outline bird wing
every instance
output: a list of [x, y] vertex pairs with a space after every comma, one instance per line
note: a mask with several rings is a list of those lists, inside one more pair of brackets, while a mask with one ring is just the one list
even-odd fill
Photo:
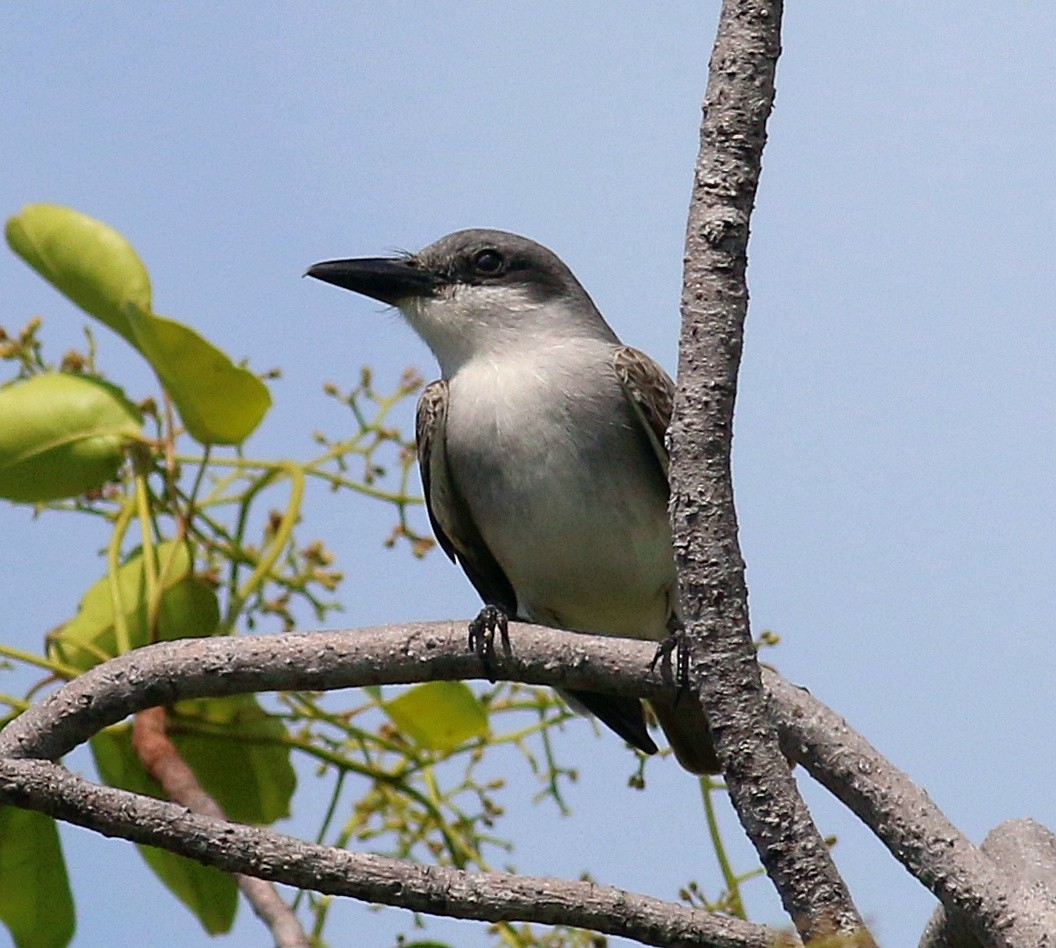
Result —
[[465, 501], [459, 492], [449, 469], [445, 444], [448, 401], [448, 386], [445, 380], [437, 380], [428, 385], [419, 399], [416, 418], [417, 452], [427, 511], [434, 533], [441, 547], [452, 560], [460, 565], [485, 603], [501, 607], [511, 617], [516, 616], [517, 600], [511, 584], [485, 543]]
[[[613, 370], [652, 448], [658, 464], [658, 473], [666, 491], [668, 471], [668, 455], [665, 439], [673, 408], [674, 384], [659, 364], [637, 349], [618, 345], [613, 356]], [[574, 703], [588, 710], [628, 742], [647, 754], [655, 753], [657, 748], [646, 729], [640, 701], [636, 698], [566, 690], [561, 693], [572, 698]]]
[[674, 383], [661, 366], [641, 351], [627, 346], [618, 346], [613, 357], [613, 367], [619, 381], [645, 432], [649, 439], [666, 481], [668, 476], [668, 454], [665, 438], [672, 414], [675, 390]]
[[[666, 484], [669, 464], [666, 437], [673, 409], [675, 385], [662, 367], [644, 353], [629, 347], [621, 346], [616, 350], [613, 360], [614, 370], [651, 443]], [[681, 705], [654, 700], [650, 702], [678, 760], [690, 772], [700, 774], [718, 773], [720, 769], [706, 719], [697, 702], [685, 702]], [[669, 593], [673, 621], [679, 622], [676, 591], [673, 586]]]

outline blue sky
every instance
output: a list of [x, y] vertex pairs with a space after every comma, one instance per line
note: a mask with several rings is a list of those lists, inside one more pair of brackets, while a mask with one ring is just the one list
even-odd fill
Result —
[[[768, 660], [835, 708], [916, 779], [973, 839], [1006, 818], [1029, 816], [1056, 827], [1051, 749], [1056, 555], [1054, 245], [1055, 7], [1045, 2], [790, 5], [750, 250], [751, 305], [736, 427], [735, 475], [754, 626], [782, 635]], [[284, 369], [253, 450], [277, 456], [308, 451], [310, 427], [339, 431], [344, 419], [319, 393], [325, 379], [346, 383], [368, 362], [384, 380], [412, 363], [432, 378], [431, 356], [397, 317], [300, 275], [316, 260], [416, 248], [460, 226], [496, 226], [527, 234], [554, 248], [572, 267], [621, 337], [675, 368], [683, 229], [717, 3], [336, 3], [8, 5], [0, 16], [0, 82], [5, 100], [0, 209], [6, 217], [29, 201], [63, 202], [107, 221], [128, 235], [151, 269], [157, 310], [192, 324], [235, 357]], [[597, 880], [668, 897], [691, 876], [716, 889], [695, 784], [672, 763], [656, 768], [646, 795], [626, 791], [627, 752], [580, 721], [563, 738], [584, 766], [568, 820], [510, 795], [518, 868], [574, 876], [587, 869]], [[350, 576], [344, 625], [472, 615], [478, 606], [468, 582], [438, 554], [421, 563], [381, 547], [387, 516], [368, 504], [319, 493], [309, 510]], [[0, 572], [5, 587], [0, 639], [36, 648], [46, 630], [70, 616], [84, 587], [101, 573], [100, 536], [87, 525], [0, 506]], [[189, 914], [162, 895], [126, 845], [71, 830], [64, 835], [79, 898], [78, 947], [150, 939], [162, 947], [204, 942]], [[883, 945], [914, 944], [933, 901], [855, 822], [805, 777], [800, 780], [823, 831], [839, 835], [836, 857]], [[11, 254], [0, 253], [1, 321], [11, 329], [40, 312], [53, 352], [78, 342], [83, 319]], [[347, 904], [331, 932], [332, 945], [389, 944], [410, 917]], [[100, 361], [137, 396], [151, 391], [149, 378], [122, 340], [100, 334]], [[783, 920], [760, 881], [750, 889], [756, 919]], [[258, 945], [262, 934], [245, 910], [227, 945]], [[482, 944], [479, 926], [430, 926], [459, 945]]]

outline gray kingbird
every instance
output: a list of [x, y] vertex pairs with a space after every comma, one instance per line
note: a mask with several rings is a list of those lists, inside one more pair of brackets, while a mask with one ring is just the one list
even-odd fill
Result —
[[[669, 524], [666, 434], [675, 386], [661, 367], [641, 351], [622, 345], [568, 267], [550, 250], [526, 238], [497, 230], [471, 229], [449, 234], [417, 253], [394, 257], [326, 261], [313, 265], [306, 274], [397, 307], [437, 357], [442, 378], [426, 386], [417, 406], [418, 457], [429, 518], [440, 547], [461, 566], [484, 602], [502, 615], [569, 630], [661, 641], [678, 628], [676, 570]], [[692, 700], [650, 702], [678, 760], [691, 773], [717, 773], [718, 765], [702, 709]], [[576, 691], [563, 693], [577, 709], [592, 713], [639, 750], [651, 755], [658, 749], [647, 731], [640, 699]]]

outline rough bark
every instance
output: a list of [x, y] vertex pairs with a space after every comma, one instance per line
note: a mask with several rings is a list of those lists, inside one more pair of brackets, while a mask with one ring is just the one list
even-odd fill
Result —
[[775, 930], [602, 885], [499, 873], [474, 873], [365, 854], [308, 843], [275, 832], [223, 822], [192, 813], [179, 805], [91, 784], [47, 761], [0, 759], [0, 801], [34, 809], [102, 833], [164, 848], [230, 871], [323, 892], [445, 916], [494, 922], [504, 920], [573, 925], [654, 945], [706, 948], [765, 948], [798, 944], [798, 940]]
[[[193, 640], [152, 645], [93, 668], [23, 714], [0, 732], [0, 758], [57, 759], [104, 727], [150, 706], [185, 699], [287, 689], [318, 689], [485, 677], [478, 659], [465, 651], [465, 623], [437, 622], [284, 636]], [[982, 945], [1022, 946], [1042, 944], [1036, 933], [1056, 930], [1056, 911], [980, 851], [944, 817], [931, 799], [826, 706], [768, 669], [764, 671], [770, 709], [784, 739], [785, 751], [859, 815], [901, 863], [953, 911], [961, 914]], [[495, 678], [651, 697], [673, 694], [661, 671], [647, 670], [654, 647], [648, 643], [598, 637], [512, 622], [510, 654], [499, 650], [492, 667]], [[0, 790], [0, 800], [53, 813], [55, 803], [43, 797], [23, 798], [13, 780]], [[75, 799], [94, 801], [116, 800], [101, 789]], [[92, 826], [87, 818], [63, 811], [60, 817]], [[415, 908], [414, 894], [410, 892], [398, 905]], [[296, 885], [297, 879], [268, 875]], [[113, 827], [109, 832], [136, 838]], [[209, 862], [207, 849], [196, 854]]]
[[928, 946], [951, 948], [977, 948], [981, 945], [1032, 948], [1056, 943], [1056, 837], [1039, 825], [1025, 821], [1003, 824], [989, 836], [981, 851], [951, 823], [929, 797], [831, 709], [766, 668], [764, 680], [786, 754], [801, 761], [811, 774], [864, 822], [906, 869], [940, 899], [953, 921], [948, 929], [940, 919], [932, 919], [928, 937], [938, 939], [941, 931], [948, 941], [925, 941]]
[[0, 755], [57, 760], [99, 730], [145, 708], [168, 705], [182, 699], [279, 690], [327, 690], [376, 684], [487, 678], [492, 669], [498, 679], [553, 685], [567, 689], [674, 697], [670, 682], [648, 669], [653, 650], [648, 643], [572, 633], [521, 623], [510, 623], [511, 653], [499, 648], [487, 670], [477, 655], [466, 651], [466, 622], [427, 622], [320, 633], [185, 640], [154, 645], [132, 651], [84, 673], [27, 710], [0, 732]]
[[[179, 641], [142, 648], [88, 671], [15, 719], [0, 734], [0, 771], [10, 777], [0, 785], [0, 801], [26, 806], [140, 842], [120, 813], [107, 813], [107, 806], [129, 807], [129, 796], [79, 782], [76, 795], [56, 776], [30, 786], [2, 758], [59, 758], [103, 728], [149, 706], [185, 699], [258, 691], [298, 689], [322, 690], [366, 685], [486, 677], [479, 658], [464, 651], [465, 623], [437, 622], [321, 633]], [[995, 863], [952, 826], [929, 797], [822, 703], [768, 669], [763, 671], [770, 711], [781, 730], [785, 751], [862, 818], [906, 868], [942, 900], [983, 945], [1022, 946], [1045, 944], [1042, 933], [1056, 930], [1056, 911], [1051, 902], [1039, 902], [1031, 885], [1005, 873], [1015, 860]], [[511, 622], [511, 652], [498, 651], [490, 671], [496, 678], [644, 696], [673, 695], [662, 671], [648, 671], [653, 649], [650, 643], [578, 634]], [[409, 882], [399, 897], [391, 896], [389, 904], [463, 917], [543, 921], [537, 914], [509, 915], [511, 903], [497, 899], [494, 916], [486, 914], [484, 889], [468, 896], [474, 916], [458, 898], [447, 904], [435, 899], [425, 909]], [[303, 844], [275, 835], [267, 879], [317, 887], [295, 868], [286, 874], [283, 852], [297, 853]], [[215, 862], [207, 845], [180, 843], [180, 830], [173, 830], [159, 845], [248, 874], [257, 872], [252, 863]], [[628, 923], [629, 931], [652, 931], [657, 943], [664, 943], [652, 917], [655, 906]], [[570, 900], [560, 922], [585, 925], [573, 902], [585, 889], [559, 889]], [[1056, 875], [1043, 846], [1032, 860], [1037, 878]], [[208, 832], [218, 839], [235, 830], [230, 824], [215, 823]], [[745, 930], [756, 938], [758, 925]]]
[[748, 297], [746, 275], [749, 220], [757, 188], [768, 119], [773, 104], [782, 12], [781, 0], [727, 0], [723, 4], [703, 108], [703, 121], [687, 230], [677, 400], [669, 436], [671, 456], [672, 519], [689, 653], [733, 804], [789, 914], [805, 940], [835, 932], [861, 934], [865, 927], [799, 794], [778, 745], [777, 734], [767, 714], [749, 626], [744, 566], [739, 548], [730, 463], [735, 399]]
[[[1016, 898], [1007, 901], [1007, 911], [1017, 913], [1019, 901], [1033, 900], [1033, 910], [1041, 924], [1034, 922], [1038, 946], [1056, 945], [1056, 836], [1043, 826], [1031, 820], [1011, 820], [1001, 824], [988, 834], [982, 845], [982, 851], [1005, 875], [1001, 882], [1014, 881], [1020, 888]], [[927, 925], [919, 948], [983, 948], [990, 943], [989, 932], [993, 926], [981, 927], [978, 922], [978, 911], [970, 914], [940, 906]], [[1022, 920], [1013, 921], [1011, 927], [1019, 926], [1025, 937], [1030, 933]], [[968, 896], [974, 890], [967, 885], [962, 885], [957, 888]], [[991, 899], [995, 888], [980, 889]]]

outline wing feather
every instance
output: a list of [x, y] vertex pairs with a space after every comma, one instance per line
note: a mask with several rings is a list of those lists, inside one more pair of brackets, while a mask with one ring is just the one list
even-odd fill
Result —
[[639, 350], [624, 345], [616, 349], [613, 359], [613, 367], [625, 394], [640, 420], [652, 446], [666, 481], [668, 474], [668, 454], [665, 437], [672, 415], [675, 390], [674, 383], [660, 365]]
[[445, 380], [437, 380], [428, 385], [419, 399], [416, 420], [417, 451], [427, 510], [434, 533], [441, 547], [449, 557], [460, 565], [485, 603], [501, 607], [511, 617], [516, 616], [517, 606], [516, 596], [506, 575], [486, 545], [467, 505], [450, 474], [445, 445], [445, 437], [448, 401], [448, 386]]

